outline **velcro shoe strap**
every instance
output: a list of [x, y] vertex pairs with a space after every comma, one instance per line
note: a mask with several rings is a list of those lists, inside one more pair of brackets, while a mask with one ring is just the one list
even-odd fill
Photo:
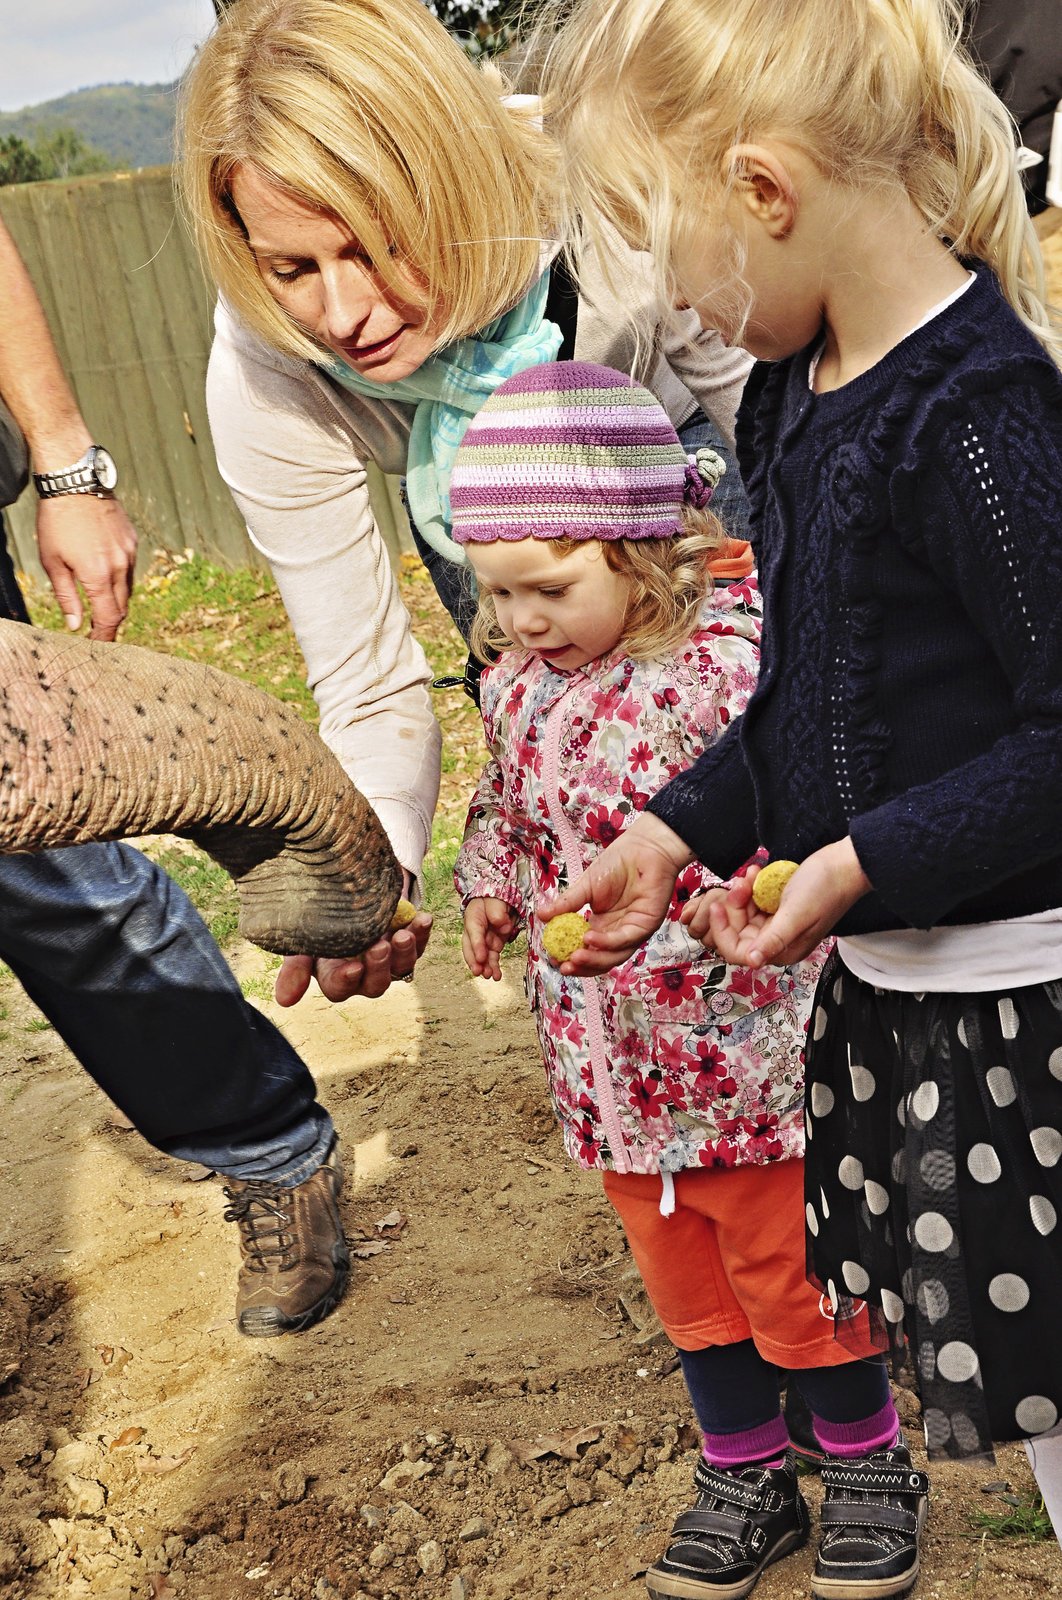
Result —
[[716, 1534], [738, 1542], [746, 1540], [749, 1526], [746, 1518], [731, 1515], [723, 1511], [692, 1508], [680, 1514], [673, 1525], [671, 1536], [673, 1540], [687, 1534]]
[[762, 1509], [764, 1504], [762, 1482], [750, 1484], [728, 1474], [716, 1470], [701, 1458], [694, 1472], [694, 1485], [700, 1492], [752, 1510]]
[[836, 1501], [823, 1502], [820, 1512], [820, 1523], [823, 1528], [834, 1526], [845, 1526], [859, 1528], [879, 1528], [911, 1533], [917, 1532], [918, 1520], [917, 1513], [906, 1508], [876, 1503]]
[[929, 1493], [929, 1481], [926, 1474], [912, 1468], [897, 1468], [893, 1469], [863, 1466], [844, 1466], [830, 1462], [823, 1466], [821, 1475], [823, 1483], [828, 1488], [853, 1489], [865, 1493], [895, 1495], [924, 1495]]

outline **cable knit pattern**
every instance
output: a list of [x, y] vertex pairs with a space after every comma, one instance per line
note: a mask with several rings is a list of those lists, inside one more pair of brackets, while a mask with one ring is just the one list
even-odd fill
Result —
[[766, 620], [759, 686], [745, 714], [727, 736], [649, 805], [723, 876], [746, 856], [755, 818], [770, 854], [799, 860], [849, 833], [876, 891], [854, 906], [837, 932], [975, 922], [1018, 916], [1062, 906], [1062, 376], [1004, 301], [991, 274], [981, 266], [969, 290], [866, 373], [838, 390], [815, 396], [807, 387], [811, 351], [754, 371], [738, 418], [739, 455], [749, 494]]
[[492, 759], [474, 796], [454, 877], [462, 900], [494, 895], [516, 909], [528, 930], [527, 993], [536, 1018], [550, 1090], [569, 1155], [583, 1166], [642, 1172], [769, 1162], [803, 1155], [803, 1047], [811, 1001], [824, 951], [794, 967], [759, 973], [727, 966], [690, 936], [678, 918], [685, 901], [717, 881], [696, 863], [683, 870], [664, 924], [626, 963], [596, 980], [565, 976], [545, 957], [533, 909], [537, 896], [555, 891], [628, 825], [653, 793], [744, 707], [755, 680], [760, 607], [754, 582], [717, 589], [705, 604], [698, 633], [669, 660], [635, 664], [620, 649], [573, 674], [559, 674], [536, 656], [512, 650], [484, 674], [482, 706]]

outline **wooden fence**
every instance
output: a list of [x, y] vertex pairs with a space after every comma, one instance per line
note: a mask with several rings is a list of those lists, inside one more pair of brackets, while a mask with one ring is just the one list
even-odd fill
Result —
[[[204, 279], [193, 247], [175, 210], [169, 167], [0, 188], [0, 210], [37, 287], [65, 366], [92, 434], [109, 447], [119, 464], [121, 497], [141, 533], [141, 564], [150, 562], [154, 550], [193, 550], [227, 566], [261, 564], [216, 467], [205, 408], [204, 381], [212, 331], [213, 292]], [[393, 557], [412, 547], [394, 482], [373, 471], [369, 479], [377, 516]], [[16, 564], [39, 575], [34, 534], [36, 499], [31, 488], [7, 514]]]

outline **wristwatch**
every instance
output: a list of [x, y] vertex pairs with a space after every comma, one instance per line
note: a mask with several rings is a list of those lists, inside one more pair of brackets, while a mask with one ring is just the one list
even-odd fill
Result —
[[111, 497], [118, 480], [117, 468], [109, 452], [101, 446], [92, 444], [80, 460], [70, 467], [56, 471], [32, 474], [38, 495], [43, 499], [72, 494], [91, 494], [101, 497]]

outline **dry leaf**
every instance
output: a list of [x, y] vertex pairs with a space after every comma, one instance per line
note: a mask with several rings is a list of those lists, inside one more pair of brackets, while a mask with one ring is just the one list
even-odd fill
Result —
[[145, 1436], [146, 1430], [138, 1426], [129, 1426], [122, 1431], [110, 1444], [108, 1448], [112, 1450], [130, 1445], [138, 1442]]
[[113, 1362], [114, 1356], [114, 1347], [107, 1345], [98, 1345], [94, 1347], [99, 1355], [104, 1366], [108, 1366]]
[[408, 1220], [399, 1210], [395, 1209], [390, 1212], [375, 1224], [377, 1231], [398, 1230], [405, 1226]]
[[93, 1382], [97, 1381], [100, 1375], [98, 1371], [90, 1367], [80, 1367], [73, 1370], [72, 1377], [76, 1387], [82, 1391], [86, 1390]]
[[144, 1456], [134, 1458], [137, 1471], [142, 1474], [166, 1474], [178, 1469], [185, 1464], [195, 1452], [195, 1445], [188, 1447], [178, 1455], [164, 1455], [156, 1457]]
[[383, 1241], [360, 1241], [351, 1245], [351, 1254], [360, 1259], [368, 1259], [378, 1254], [390, 1250], [390, 1245]]
[[580, 1448], [598, 1441], [602, 1435], [603, 1425], [593, 1425], [586, 1428], [541, 1435], [535, 1441], [513, 1441], [509, 1447], [519, 1462], [524, 1465], [548, 1455], [554, 1455], [566, 1460], [575, 1461], [579, 1459]]

